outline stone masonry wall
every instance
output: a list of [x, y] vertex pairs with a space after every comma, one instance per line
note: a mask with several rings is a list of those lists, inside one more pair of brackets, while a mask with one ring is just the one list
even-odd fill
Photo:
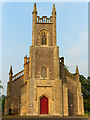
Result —
[[11, 113], [14, 114], [18, 114], [18, 111], [19, 107], [18, 109], [21, 95], [21, 86], [23, 85], [24, 81], [23, 76], [21, 76], [21, 77], [13, 81], [12, 80], [11, 86], [11, 90], [7, 92], [10, 92], [10, 96], [9, 99], [6, 100], [8, 100], [7, 103], [8, 104], [10, 104], [9, 108], [7, 110], [7, 113], [10, 113], [8, 112], [9, 110], [10, 107], [11, 109]]
[[[77, 115], [77, 85], [75, 81], [73, 80], [71, 80], [73, 79], [68, 76], [66, 76], [66, 83], [69, 90], [69, 93], [70, 91], [73, 95], [73, 100], [74, 110], [74, 115]], [[68, 98], [71, 99], [72, 99], [72, 98]], [[70, 96], [69, 95], [69, 97], [70, 97]], [[70, 104], [70, 106], [71, 106], [71, 105]], [[73, 107], [73, 106], [72, 105], [72, 107]]]
[[53, 79], [53, 74], [54, 76], [53, 72], [54, 74], [53, 61], [54, 63], [53, 54], [53, 48], [41, 47], [37, 48], [35, 50], [35, 59], [36, 57], [35, 62], [35, 76], [36, 78], [40, 78], [41, 74], [41, 68], [42, 66], [46, 66], [46, 67], [50, 69], [48, 70], [49, 72], [49, 77], [48, 75], [49, 79]]
[[25, 84], [25, 85], [21, 87], [21, 104], [20, 115], [23, 116], [21, 115], [26, 115], [27, 113], [27, 84]]

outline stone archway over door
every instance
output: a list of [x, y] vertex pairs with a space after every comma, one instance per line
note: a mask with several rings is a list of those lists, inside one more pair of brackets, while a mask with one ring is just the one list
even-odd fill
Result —
[[49, 107], [48, 102], [48, 98], [44, 96], [40, 99], [40, 114], [48, 114], [48, 105]]

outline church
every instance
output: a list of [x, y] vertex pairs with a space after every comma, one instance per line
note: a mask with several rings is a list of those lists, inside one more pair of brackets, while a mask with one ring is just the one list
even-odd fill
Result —
[[56, 28], [56, 11], [55, 4], [53, 4], [52, 14], [49, 18], [46, 16], [41, 16], [43, 17], [38, 16], [37, 8], [36, 7], [36, 3], [34, 3], [34, 6], [32, 14], [33, 18], [32, 27], [32, 46], [30, 46], [30, 50], [29, 57], [25, 56], [24, 59], [24, 69], [22, 70], [18, 73], [14, 75], [13, 74], [12, 66], [11, 66], [9, 74], [9, 81], [7, 84], [7, 96], [5, 100], [5, 107], [4, 114], [7, 115], [13, 114], [23, 116], [64, 116], [79, 115], [83, 115], [84, 113], [83, 96], [82, 98], [81, 84], [79, 80], [79, 73], [78, 66], [76, 66], [76, 70], [75, 74], [70, 73], [67, 69], [64, 62], [64, 57], [59, 57], [59, 46], [58, 48], [57, 44], [56, 33], [57, 35]]

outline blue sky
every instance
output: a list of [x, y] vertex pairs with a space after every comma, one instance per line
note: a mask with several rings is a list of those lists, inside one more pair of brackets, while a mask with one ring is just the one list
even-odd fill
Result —
[[[75, 68], [77, 64], [79, 66], [80, 74], [83, 74], [86, 78], [88, 75], [88, 3], [86, 2], [54, 2], [56, 6], [57, 18], [57, 44], [59, 47], [59, 53], [60, 57], [63, 56], [65, 57], [65, 64], [69, 67], [69, 71], [73, 73], [75, 72]], [[7, 86], [8, 76], [10, 65], [14, 66], [13, 67], [13, 73], [15, 74], [23, 69], [24, 58], [25, 54], [29, 56], [29, 48], [32, 44], [32, 20], [33, 2], [7, 2], [3, 2], [2, 7], [2, 55], [3, 68], [2, 69], [2, 82], [4, 87], [3, 94], [6, 94], [6, 90]], [[37, 2], [37, 7], [38, 15], [40, 16], [47, 15], [48, 17], [51, 15], [53, 3], [51, 2]]]

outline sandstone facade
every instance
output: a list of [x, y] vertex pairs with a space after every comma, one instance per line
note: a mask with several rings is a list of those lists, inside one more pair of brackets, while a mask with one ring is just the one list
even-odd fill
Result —
[[24, 70], [13, 76], [12, 67], [10, 69], [8, 86], [7, 87], [7, 96], [5, 102], [5, 109], [4, 114], [18, 114], [21, 116], [60, 116], [79, 115], [83, 115], [84, 113], [83, 100], [81, 89], [81, 84], [79, 81], [79, 74], [78, 67], [76, 67], [76, 71], [75, 75], [72, 74], [65, 68], [64, 59], [63, 57], [59, 58], [59, 47], [57, 46], [56, 33], [56, 12], [55, 5], [53, 5], [52, 16], [51, 15], [48, 19], [46, 15], [41, 18], [37, 15], [37, 11], [36, 4], [34, 4], [33, 15], [33, 28], [32, 41], [32, 45], [30, 48], [30, 52], [29, 57], [25, 56], [24, 59]]

